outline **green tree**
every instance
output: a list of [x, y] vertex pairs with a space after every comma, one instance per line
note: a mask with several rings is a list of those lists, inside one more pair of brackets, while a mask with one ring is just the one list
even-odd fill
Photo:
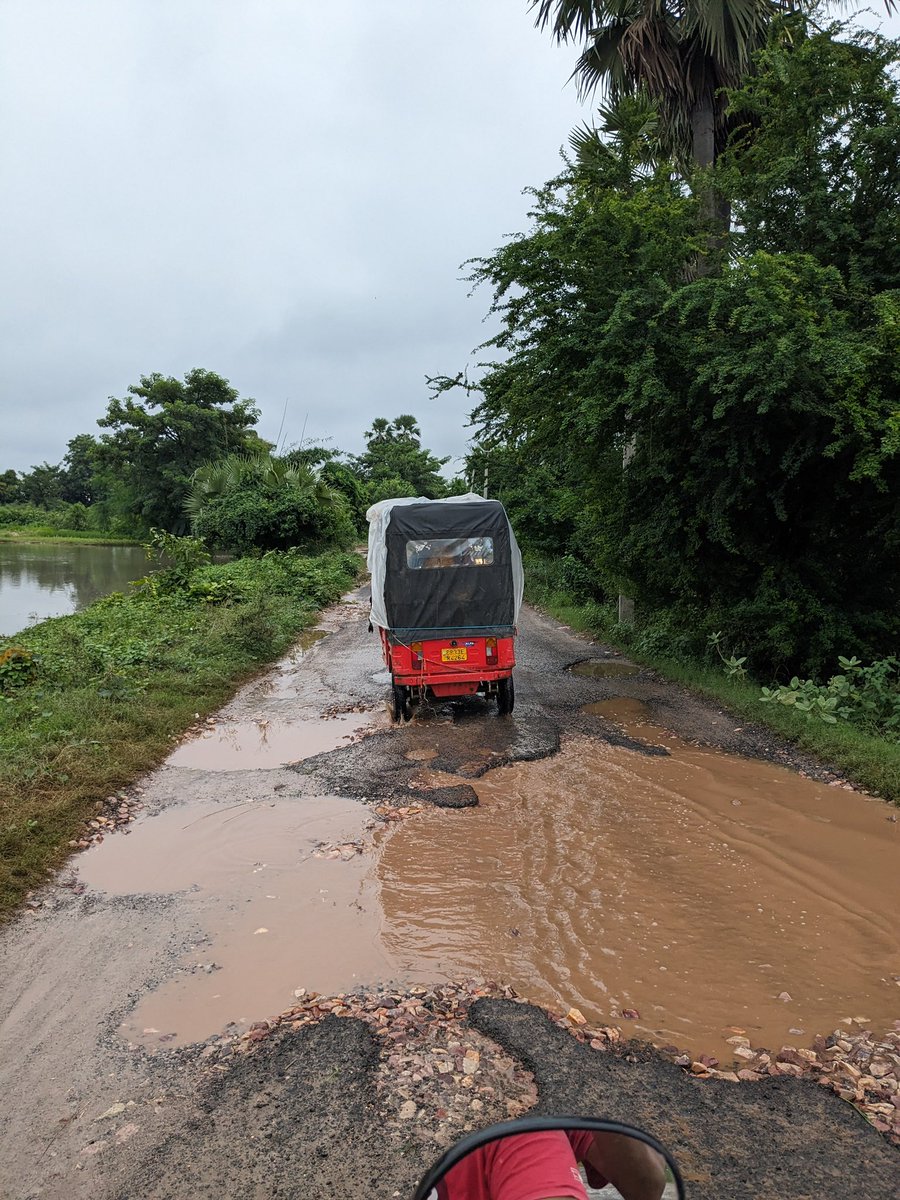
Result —
[[203, 464], [242, 450], [260, 414], [252, 400], [242, 400], [228, 381], [210, 371], [195, 369], [186, 374], [183, 382], [157, 373], [141, 377], [140, 383], [129, 388], [125, 399], [110, 398], [108, 411], [97, 423], [112, 432], [101, 436], [98, 452], [104, 479], [118, 491], [117, 501], [142, 525], [181, 533], [186, 527], [184, 504], [193, 471]]
[[[754, 58], [776, 31], [783, 47], [790, 47], [795, 31], [783, 19], [786, 12], [816, 9], [816, 0], [675, 0], [533, 0], [538, 28], [549, 29], [558, 43], [575, 42], [581, 49], [574, 73], [583, 94], [590, 94], [602, 85], [613, 102], [644, 93], [657, 105], [661, 120], [658, 136], [666, 152], [676, 160], [689, 178], [694, 175], [704, 221], [710, 232], [706, 255], [698, 257], [695, 269], [700, 274], [709, 270], [731, 220], [729, 201], [707, 174], [723, 151], [733, 130], [753, 118], [740, 110], [738, 89], [746, 77], [755, 74]], [[822, 81], [818, 77], [810, 83], [814, 93]], [[890, 10], [895, 0], [885, 0]]]
[[77, 503], [89, 506], [100, 498], [97, 475], [98, 465], [98, 443], [96, 438], [89, 434], [79, 434], [67, 443], [67, 452], [62, 462], [63, 478], [61, 490], [63, 500], [69, 503]]
[[[760, 60], [760, 77], [747, 85], [760, 102], [755, 129], [782, 158], [791, 213], [781, 214], [774, 172], [766, 189], [743, 177], [745, 162], [727, 153], [718, 169], [748, 224], [736, 240], [741, 253], [717, 275], [690, 279], [698, 239], [697, 204], [665, 167], [630, 169], [614, 136], [584, 154], [558, 179], [535, 192], [529, 231], [472, 264], [471, 282], [492, 288], [492, 312], [502, 325], [475, 387], [462, 376], [433, 380], [438, 390], [462, 384], [479, 393], [472, 417], [479, 437], [468, 465], [477, 472], [488, 458], [493, 493], [501, 495], [526, 546], [567, 561], [582, 593], [586, 579], [611, 600], [620, 586], [636, 598], [648, 648], [703, 654], [707, 635], [717, 629], [749, 656], [755, 670], [815, 672], [838, 653], [893, 654], [900, 634], [900, 352], [900, 289], [886, 225], [875, 210], [882, 186], [891, 198], [894, 163], [874, 179], [862, 167], [881, 150], [880, 129], [892, 129], [893, 84], [888, 54], [877, 63], [826, 41]], [[845, 251], [835, 222], [853, 201], [866, 218]], [[801, 82], [833, 60], [836, 75], [812, 103]], [[793, 168], [790, 129], [815, 169]], [[789, 243], [794, 225], [806, 240], [801, 254], [781, 243], [779, 218]], [[820, 163], [843, 165], [827, 182]]]
[[817, 672], [844, 647], [875, 656], [891, 652], [900, 633], [900, 442], [891, 435], [898, 413], [900, 302], [894, 293], [873, 307], [870, 324], [860, 327], [853, 300], [836, 270], [806, 255], [770, 255], [759, 252], [721, 275], [682, 287], [660, 302], [624, 309], [609, 324], [600, 348], [613, 385], [595, 409], [597, 437], [614, 436], [622, 404], [636, 433], [634, 454], [623, 477], [623, 519], [615, 555], [646, 606], [673, 612], [684, 627], [727, 629], [730, 644], [744, 647], [757, 670]]
[[11, 504], [19, 502], [21, 498], [20, 481], [18, 473], [14, 469], [9, 469], [0, 473], [0, 504]]
[[22, 502], [49, 509], [60, 504], [63, 498], [64, 472], [61, 467], [46, 462], [32, 467], [31, 471], [21, 475], [19, 482], [19, 495]]
[[743, 113], [747, 124], [736, 129], [717, 172], [721, 188], [733, 197], [737, 228], [733, 239], [738, 251], [805, 252], [826, 265], [834, 265], [855, 289], [880, 291], [900, 286], [900, 99], [898, 43], [838, 22], [821, 31], [795, 16], [790, 44], [774, 38], [757, 59], [758, 70], [727, 98], [730, 111]]
[[440, 498], [446, 493], [446, 482], [439, 472], [450, 458], [439, 459], [421, 446], [421, 434], [415, 417], [409, 414], [402, 414], [391, 422], [384, 418], [375, 418], [366, 434], [366, 451], [360, 456], [351, 460], [352, 467], [369, 486], [370, 497], [389, 498], [381, 495], [386, 481], [394, 481], [404, 485], [404, 490], [396, 494]]

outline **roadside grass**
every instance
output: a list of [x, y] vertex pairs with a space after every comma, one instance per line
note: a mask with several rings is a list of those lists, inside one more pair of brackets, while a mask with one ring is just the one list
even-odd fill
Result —
[[[196, 720], [218, 709], [242, 683], [283, 653], [325, 605], [337, 599], [357, 578], [361, 562], [356, 555], [334, 552], [312, 557], [286, 554], [199, 568], [181, 590], [154, 595], [150, 589], [127, 596], [116, 593], [71, 616], [50, 619], [0, 643], [0, 921], [9, 917], [28, 890], [37, 886], [72, 853], [69, 844], [110, 795], [130, 785], [167, 756], [175, 740]], [[3, 675], [3, 654], [13, 647], [23, 651], [6, 660], [18, 664], [18, 676]]]
[[900, 804], [900, 744], [871, 734], [846, 722], [830, 725], [781, 705], [760, 702], [760, 684], [748, 678], [728, 678], [719, 665], [643, 652], [634, 642], [633, 631], [618, 624], [613, 610], [591, 602], [578, 603], [566, 592], [548, 585], [539, 569], [530, 580], [526, 570], [526, 595], [529, 601], [575, 630], [586, 633], [614, 647], [634, 661], [658, 671], [660, 675], [725, 707], [734, 715], [769, 729], [794, 745], [837, 768], [856, 786], [896, 804]]
[[85, 529], [72, 530], [68, 529], [59, 529], [49, 525], [29, 524], [25, 525], [0, 527], [0, 542], [39, 542], [47, 544], [62, 543], [75, 541], [87, 545], [137, 546], [142, 544], [140, 540], [116, 534], [107, 534], [97, 530]]

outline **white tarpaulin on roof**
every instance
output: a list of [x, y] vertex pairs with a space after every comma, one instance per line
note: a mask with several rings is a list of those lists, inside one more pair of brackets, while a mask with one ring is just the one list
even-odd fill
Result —
[[[387, 629], [391, 627], [388, 619], [385, 598], [385, 584], [387, 569], [387, 533], [393, 509], [398, 506], [419, 505], [459, 505], [468, 503], [486, 505], [485, 499], [474, 492], [433, 501], [425, 497], [387, 499], [379, 502], [370, 507], [366, 515], [369, 526], [367, 564], [371, 577], [371, 620], [374, 625]], [[521, 556], [512, 528], [507, 519], [510, 547], [510, 561], [514, 598], [514, 621], [518, 620], [524, 592], [524, 574]]]

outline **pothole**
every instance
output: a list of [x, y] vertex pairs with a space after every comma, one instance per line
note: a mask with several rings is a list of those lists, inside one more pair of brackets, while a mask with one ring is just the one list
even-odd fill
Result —
[[642, 669], [634, 663], [618, 660], [586, 660], [574, 664], [568, 669], [574, 674], [582, 677], [593, 678], [610, 678], [636, 675]]
[[224, 721], [211, 725], [200, 734], [183, 743], [168, 759], [166, 765], [199, 770], [226, 771], [274, 768], [338, 748], [354, 737], [386, 726], [388, 718], [381, 712], [338, 714], [326, 720], [319, 718], [288, 720], [261, 718], [244, 721]]
[[[782, 767], [693, 747], [654, 727], [628, 722], [632, 737], [663, 737], [671, 756], [655, 757], [589, 739], [572, 740], [555, 759], [500, 768], [473, 783], [481, 803], [462, 812], [427, 812], [401, 826], [384, 848], [379, 868], [386, 949], [404, 971], [413, 964], [456, 975], [478, 972], [511, 984], [530, 998], [563, 1011], [573, 1004], [597, 1024], [625, 1023], [650, 1040], [731, 1054], [726, 1040], [740, 1028], [755, 1045], [799, 1044], [864, 1011], [875, 1029], [887, 1029], [900, 1012], [900, 930], [894, 918], [900, 904], [900, 840], [881, 803], [810, 781]], [[603, 714], [641, 718], [643, 705], [618, 703]]]
[[379, 941], [381, 917], [370, 849], [374, 821], [370, 809], [355, 801], [328, 796], [219, 806], [212, 802], [168, 809], [136, 822], [129, 837], [111, 838], [79, 857], [79, 877], [91, 888], [111, 896], [182, 892], [197, 906], [197, 921], [209, 937], [182, 957], [177, 974], [144, 998], [123, 1023], [120, 1031], [129, 1042], [150, 1047], [175, 1046], [205, 1039], [231, 1023], [241, 1027], [287, 1006], [297, 988], [333, 993], [396, 977], [396, 966]]
[[425, 748], [410, 750], [403, 755], [408, 761], [415, 762], [426, 762], [431, 761], [438, 756], [439, 750], [432, 748]]

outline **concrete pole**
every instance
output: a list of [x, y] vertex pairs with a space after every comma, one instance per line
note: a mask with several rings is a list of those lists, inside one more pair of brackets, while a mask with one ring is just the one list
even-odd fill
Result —
[[[618, 598], [618, 623], [624, 625], [633, 626], [635, 621], [635, 612], [634, 599], [620, 592]], [[623, 475], [634, 455], [636, 446], [636, 439], [634, 433], [627, 438], [623, 450]]]

